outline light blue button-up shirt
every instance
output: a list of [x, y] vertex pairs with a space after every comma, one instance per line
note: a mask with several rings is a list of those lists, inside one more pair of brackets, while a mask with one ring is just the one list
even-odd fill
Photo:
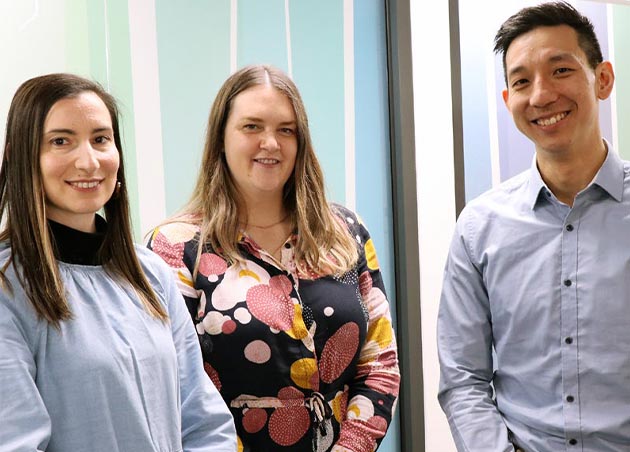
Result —
[[441, 368], [439, 400], [447, 416], [459, 451], [478, 452], [513, 451], [515, 444], [525, 451], [548, 452], [568, 451], [593, 452], [630, 452], [630, 163], [624, 162], [611, 150], [592, 183], [578, 194], [572, 208], [558, 201], [544, 183], [534, 162], [531, 169], [513, 178], [468, 204], [459, 217], [446, 267], [438, 321], [438, 345]]

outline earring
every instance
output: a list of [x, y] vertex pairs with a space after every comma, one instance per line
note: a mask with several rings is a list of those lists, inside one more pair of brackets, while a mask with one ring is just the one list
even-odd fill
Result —
[[121, 189], [122, 184], [119, 180], [118, 182], [117, 180], [114, 192], [114, 196], [117, 196], [119, 193]]

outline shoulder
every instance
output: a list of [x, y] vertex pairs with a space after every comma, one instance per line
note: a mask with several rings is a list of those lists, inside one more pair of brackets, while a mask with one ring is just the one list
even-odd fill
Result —
[[[39, 318], [30, 302], [27, 298], [19, 281], [15, 272], [15, 268], [13, 263], [8, 266], [4, 272], [5, 277], [10, 287], [0, 287], [0, 337], [6, 337], [5, 334], [13, 334], [12, 332], [19, 330], [24, 338], [37, 336], [46, 325], [45, 321]], [[0, 243], [0, 268], [3, 268], [11, 256], [11, 250], [9, 245], [5, 243]]]
[[161, 257], [151, 250], [138, 244], [134, 245], [137, 257], [144, 271], [147, 276], [152, 275], [160, 276], [161, 275], [167, 274], [172, 277], [170, 268], [168, 266]]
[[173, 268], [181, 268], [186, 266], [184, 260], [185, 250], [195, 252], [197, 244], [193, 243], [192, 247], [187, 245], [192, 242], [198, 237], [200, 228], [198, 224], [183, 221], [167, 223], [156, 228], [151, 234], [146, 246], [160, 256], [167, 264]]
[[495, 218], [504, 214], [513, 209], [520, 210], [524, 207], [527, 207], [527, 192], [530, 182], [530, 171], [529, 169], [503, 182], [480, 195], [466, 204], [458, 219], [458, 223], [469, 221], [490, 221]]
[[342, 221], [348, 228], [352, 232], [357, 232], [360, 227], [366, 229], [360, 217], [357, 213], [346, 207], [342, 205], [335, 203], [331, 203], [330, 206], [331, 211], [335, 217]]
[[197, 222], [181, 220], [182, 221], [175, 221], [166, 223], [155, 228], [150, 235], [150, 244], [158, 239], [173, 244], [185, 243], [191, 241], [200, 232], [200, 226]]
[[11, 248], [8, 242], [0, 242], [0, 267], [1, 269], [10, 258], [11, 256]]

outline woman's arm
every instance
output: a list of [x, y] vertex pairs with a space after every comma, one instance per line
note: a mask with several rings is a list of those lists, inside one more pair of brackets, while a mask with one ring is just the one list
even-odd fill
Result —
[[35, 382], [35, 376], [37, 371], [33, 353], [28, 344], [27, 335], [37, 328], [33, 325], [24, 326], [16, 310], [28, 308], [24, 303], [20, 303], [2, 293], [0, 297], [0, 443], [2, 452], [25, 452], [45, 451], [51, 436], [51, 420]]
[[361, 247], [358, 264], [359, 281], [361, 294], [369, 314], [368, 329], [365, 342], [361, 350], [355, 378], [350, 387], [347, 414], [341, 425], [340, 437], [332, 452], [350, 451], [355, 452], [372, 452], [382, 440], [391, 421], [396, 405], [400, 381], [395, 335], [392, 325], [389, 305], [373, 243], [365, 226], [357, 218], [355, 223], [350, 225], [352, 233], [358, 240]]
[[188, 452], [210, 452], [227, 451], [232, 452], [236, 450], [236, 434], [232, 416], [221, 396], [204, 371], [198, 339], [189, 315], [186, 311], [182, 297], [174, 283], [169, 281], [168, 288], [169, 313], [179, 368], [182, 420], [182, 433], [183, 451]]

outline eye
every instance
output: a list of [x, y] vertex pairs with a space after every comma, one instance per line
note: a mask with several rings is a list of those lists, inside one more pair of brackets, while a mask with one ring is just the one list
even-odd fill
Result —
[[574, 69], [562, 67], [564, 68], [559, 68], [554, 71], [555, 74], [561, 74], [559, 75], [567, 74], [573, 72], [573, 70]]
[[279, 129], [280, 133], [287, 136], [291, 136], [295, 135], [295, 130], [292, 128], [288, 127], [284, 127]]
[[68, 144], [68, 140], [66, 138], [58, 137], [57, 137], [50, 140], [50, 143], [55, 146], [62, 146], [66, 144]]
[[250, 131], [254, 131], [259, 129], [258, 125], [257, 124], [249, 123], [250, 124], [245, 124], [243, 127], [243, 129]]
[[94, 140], [95, 143], [100, 144], [105, 144], [111, 141], [111, 138], [107, 136], [97, 136]]
[[525, 85], [529, 82], [528, 80], [523, 78], [524, 79], [519, 79], [515, 81], [511, 84], [511, 87], [517, 89]]

